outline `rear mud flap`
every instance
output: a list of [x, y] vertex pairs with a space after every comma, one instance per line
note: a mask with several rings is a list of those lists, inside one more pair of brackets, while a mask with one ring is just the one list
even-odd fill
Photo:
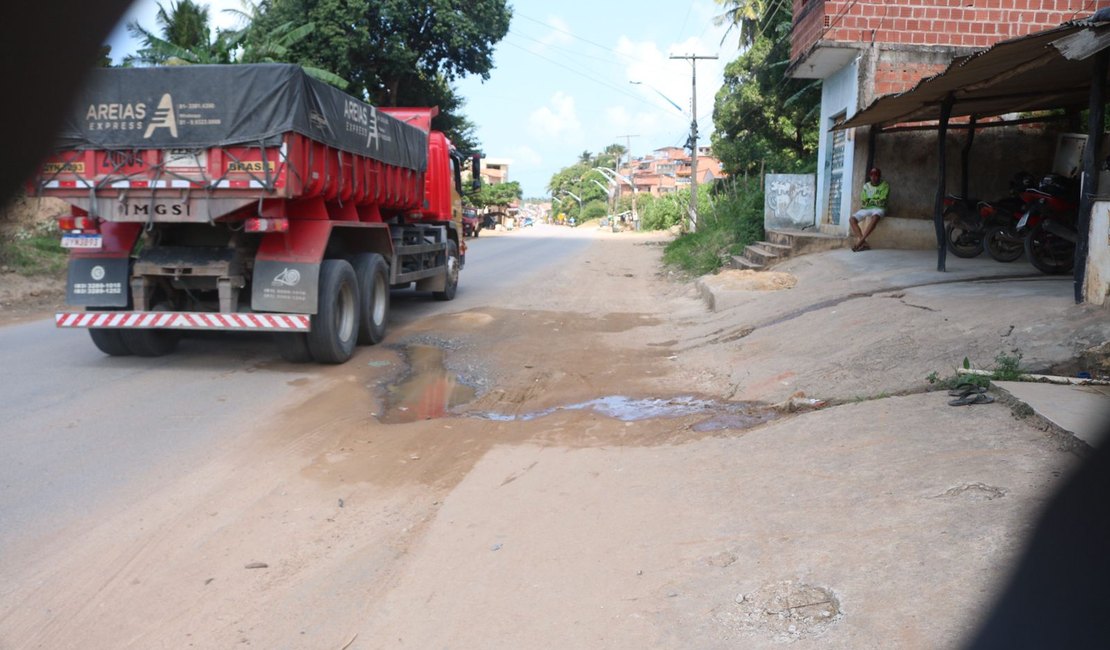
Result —
[[127, 307], [129, 303], [129, 279], [130, 261], [127, 257], [117, 258], [81, 258], [75, 257], [70, 259], [68, 269], [66, 303], [75, 306], [100, 307]]
[[254, 311], [312, 314], [317, 313], [319, 271], [320, 265], [316, 263], [303, 263], [263, 260], [257, 260], [253, 274], [251, 305]]

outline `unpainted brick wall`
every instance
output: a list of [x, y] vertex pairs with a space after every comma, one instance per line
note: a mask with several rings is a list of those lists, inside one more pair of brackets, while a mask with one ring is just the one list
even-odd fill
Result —
[[818, 40], [872, 44], [935, 45], [976, 48], [986, 48], [997, 42], [1058, 26], [1064, 22], [1088, 16], [1098, 9], [1110, 7], [1110, 0], [793, 0], [794, 26], [792, 36], [792, 59], [797, 60]]

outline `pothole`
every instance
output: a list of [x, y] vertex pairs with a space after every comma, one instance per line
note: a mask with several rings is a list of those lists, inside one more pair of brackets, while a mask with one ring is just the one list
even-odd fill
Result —
[[444, 349], [435, 345], [413, 344], [405, 347], [403, 352], [408, 362], [408, 371], [400, 382], [386, 386], [384, 398], [385, 406], [380, 421], [386, 424], [400, 424], [452, 416], [471, 417], [502, 422], [531, 421], [562, 411], [590, 411], [624, 422], [706, 415], [690, 427], [695, 432], [748, 429], [780, 417], [783, 408], [755, 402], [723, 402], [690, 396], [663, 398], [635, 398], [619, 395], [601, 397], [581, 402], [519, 414], [474, 411], [457, 413], [456, 409], [476, 399], [477, 389], [463, 382], [458, 375], [446, 369]]
[[410, 370], [401, 383], [387, 387], [385, 397], [386, 407], [380, 422], [388, 424], [398, 424], [445, 417], [456, 407], [469, 402], [475, 398], [476, 390], [460, 382], [457, 376], [446, 370], [444, 362], [444, 351], [438, 347], [423, 345], [410, 345], [405, 350]]
[[789, 642], [821, 634], [842, 617], [839, 600], [830, 589], [795, 581], [783, 581], [766, 585], [755, 591], [737, 595], [733, 603], [716, 608], [713, 612], [713, 617], [727, 636], [737, 633], [755, 633], [773, 636], [776, 642]]

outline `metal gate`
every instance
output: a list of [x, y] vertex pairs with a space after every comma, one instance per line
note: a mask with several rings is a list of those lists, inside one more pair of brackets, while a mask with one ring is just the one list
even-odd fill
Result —
[[[830, 134], [830, 144], [825, 164], [827, 184], [827, 205], [825, 222], [837, 225], [841, 223], [843, 173], [845, 154], [846, 130], [832, 130]], [[832, 128], [844, 123], [846, 114], [842, 113], [830, 119]]]

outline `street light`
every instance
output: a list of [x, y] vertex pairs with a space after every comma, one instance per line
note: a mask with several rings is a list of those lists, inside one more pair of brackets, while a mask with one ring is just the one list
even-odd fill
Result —
[[649, 88], [666, 101], [677, 109], [681, 113], [685, 115], [685, 111], [675, 102], [658, 90], [652, 86], [639, 81], [634, 81], [630, 80], [629, 83], [633, 85], [643, 85]]
[[629, 185], [632, 189], [633, 194], [632, 205], [632, 217], [634, 223], [638, 223], [637, 209], [637, 201], [638, 189], [631, 179], [625, 176], [620, 174], [613, 170], [603, 167], [596, 167], [592, 169], [597, 171], [610, 180], [616, 183], [623, 182]]

